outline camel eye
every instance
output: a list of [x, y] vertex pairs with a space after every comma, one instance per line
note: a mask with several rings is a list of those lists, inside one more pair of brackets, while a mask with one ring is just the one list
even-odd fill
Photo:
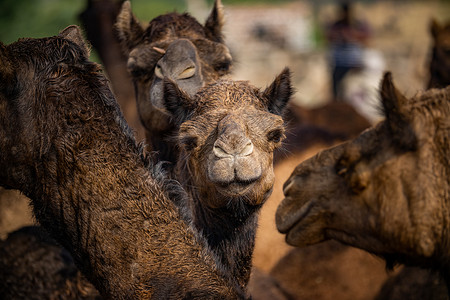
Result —
[[195, 74], [195, 66], [194, 66], [186, 68], [179, 76], [178, 79], [187, 79], [193, 77]]
[[267, 135], [268, 142], [269, 141], [276, 143], [279, 143], [283, 137], [283, 131], [280, 129], [277, 129], [270, 131]]
[[163, 79], [164, 78], [161, 67], [158, 65], [156, 65], [154, 73], [155, 73], [155, 76], [161, 79]]
[[338, 161], [335, 167], [336, 174], [342, 177], [343, 177], [348, 173], [349, 169], [349, 163], [348, 158], [345, 157], [341, 157]]
[[198, 143], [198, 138], [194, 136], [185, 136], [181, 138], [181, 141], [180, 141], [183, 146], [185, 150], [189, 152], [196, 148]]
[[224, 74], [228, 72], [230, 68], [231, 64], [231, 61], [229, 60], [226, 60], [219, 62], [214, 65], [214, 69], [218, 72], [222, 74]]

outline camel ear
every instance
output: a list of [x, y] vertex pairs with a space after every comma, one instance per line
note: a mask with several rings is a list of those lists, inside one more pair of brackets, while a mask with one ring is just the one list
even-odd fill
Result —
[[82, 50], [86, 58], [89, 58], [90, 52], [90, 50], [83, 38], [80, 27], [76, 25], [70, 25], [60, 32], [58, 36], [62, 37], [73, 42], [79, 46]]
[[133, 14], [131, 10], [131, 6], [130, 1], [125, 1], [122, 5], [120, 13], [118, 14], [117, 19], [115, 26], [119, 40], [122, 46], [122, 50], [128, 55], [131, 50], [139, 43], [144, 33], [144, 29], [136, 18]]
[[195, 108], [194, 102], [189, 95], [180, 89], [177, 84], [168, 78], [164, 76], [163, 85], [163, 94], [164, 104], [167, 110], [174, 120], [175, 120], [176, 124], [181, 125], [184, 121], [188, 119], [193, 112]]
[[7, 55], [7, 51], [8, 51], [2, 42], [0, 42], [0, 92], [8, 95], [12, 93], [15, 89], [16, 86], [15, 73], [11, 63]]
[[291, 85], [291, 73], [289, 68], [285, 68], [275, 79], [271, 85], [265, 89], [263, 93], [263, 97], [267, 99], [267, 105], [269, 112], [274, 113], [272, 114], [282, 115], [286, 107], [288, 102], [293, 94], [293, 89]]
[[205, 23], [205, 26], [207, 37], [216, 42], [223, 43], [223, 39], [222, 30], [224, 23], [224, 16], [223, 7], [221, 1], [222, 0], [215, 0], [214, 6], [212, 10]]
[[409, 122], [409, 118], [405, 108], [408, 102], [407, 98], [400, 93], [395, 87], [392, 80], [392, 76], [390, 72], [386, 72], [382, 80], [380, 93], [387, 124], [392, 136], [394, 143], [401, 148], [407, 150], [414, 150], [417, 145], [417, 138]]
[[442, 27], [440, 23], [434, 18], [433, 17], [430, 23], [430, 31], [433, 38], [436, 39], [439, 33], [442, 29]]

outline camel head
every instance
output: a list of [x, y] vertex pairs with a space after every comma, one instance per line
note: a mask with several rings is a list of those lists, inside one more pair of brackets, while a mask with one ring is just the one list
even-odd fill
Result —
[[204, 26], [188, 14], [169, 13], [159, 16], [152, 20], [146, 28], [142, 26], [132, 13], [129, 1], [124, 2], [116, 24], [116, 28], [124, 51], [128, 58], [127, 66], [135, 85], [139, 115], [144, 126], [150, 131], [163, 131], [170, 127], [169, 120], [162, 98], [163, 77], [166, 77], [173, 81], [191, 97], [203, 86], [216, 80], [220, 77], [229, 73], [232, 59], [229, 51], [223, 41], [222, 31], [223, 21], [223, 14], [221, 2], [217, 0]]
[[281, 115], [292, 93], [289, 70], [285, 69], [268, 88], [262, 91], [242, 81], [221, 80], [202, 89], [193, 97], [179, 89], [174, 82], [166, 79], [164, 89], [164, 98], [167, 108], [180, 126], [178, 140], [181, 150], [179, 161], [185, 175], [185, 180], [193, 180], [187, 186], [195, 186], [206, 193], [200, 198], [209, 201], [208, 206], [215, 208], [226, 206], [231, 198], [237, 197], [244, 200], [250, 205], [260, 205], [270, 194], [274, 182], [273, 167], [273, 152], [275, 148], [279, 147], [284, 136], [284, 125]]
[[424, 261], [449, 252], [444, 250], [449, 237], [444, 235], [448, 230], [449, 175], [450, 123], [450, 89], [432, 90], [408, 99], [397, 91], [393, 84], [390, 73], [386, 73], [382, 82], [380, 94], [384, 108], [386, 119], [373, 128], [367, 130], [355, 139], [321, 152], [297, 166], [284, 186], [285, 198], [279, 206], [276, 215], [276, 221], [279, 231], [286, 234], [286, 240], [290, 245], [301, 246], [313, 244], [329, 239], [334, 239], [396, 261]]

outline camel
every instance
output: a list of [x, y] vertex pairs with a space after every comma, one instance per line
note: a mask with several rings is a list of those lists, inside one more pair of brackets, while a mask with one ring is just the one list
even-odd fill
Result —
[[331, 238], [378, 255], [386, 259], [388, 267], [401, 263], [428, 268], [439, 272], [448, 286], [449, 282], [448, 221], [447, 210], [450, 188], [449, 140], [450, 88], [426, 91], [410, 99], [405, 98], [395, 87], [392, 81], [392, 76], [389, 72], [384, 75], [380, 89], [386, 120], [363, 133], [355, 139], [321, 152], [298, 166], [284, 185], [285, 198], [277, 209], [276, 220], [278, 230], [286, 235], [286, 242], [297, 247], [315, 244]]
[[174, 12], [159, 16], [150, 21], [148, 27], [143, 27], [132, 13], [130, 2], [125, 1], [117, 18], [116, 27], [123, 51], [128, 58], [127, 67], [131, 75], [135, 89], [138, 112], [141, 121], [146, 131], [146, 141], [149, 145], [147, 150], [156, 152], [155, 159], [169, 162], [167, 168], [173, 167], [178, 157], [177, 148], [172, 138], [177, 132], [177, 128], [165, 109], [162, 94], [163, 77], [167, 77], [177, 83], [179, 87], [192, 97], [202, 87], [230, 73], [232, 61], [229, 49], [225, 46], [222, 31], [224, 20], [222, 4], [220, 0], [216, 0], [213, 8], [204, 26], [187, 13], [181, 14]]
[[450, 22], [447, 22], [444, 26], [434, 19], [430, 23], [430, 31], [433, 39], [433, 43], [431, 59], [430, 64], [430, 77], [428, 85], [428, 88], [444, 88], [450, 84], [450, 44], [449, 40], [450, 36]]
[[285, 69], [263, 92], [244, 81], [220, 80], [199, 91], [193, 98], [169, 82], [165, 82], [164, 101], [167, 109], [178, 123], [180, 128], [177, 140], [180, 147], [180, 157], [175, 170], [175, 176], [186, 190], [189, 196], [186, 203], [178, 204], [183, 208], [196, 229], [206, 238], [208, 244], [223, 264], [244, 290], [249, 280], [256, 228], [259, 210], [271, 193], [274, 184], [273, 161], [273, 150], [280, 146], [284, 135], [284, 122], [281, 116], [292, 94], [289, 69]]
[[54, 37], [38, 39], [23, 39], [6, 46], [0, 43], [0, 153], [0, 186], [19, 190], [31, 199], [35, 217], [54, 239], [70, 252], [77, 266], [104, 298], [122, 299], [127, 298], [196, 298], [243, 299], [245, 294], [216, 259], [202, 238], [181, 218], [178, 210], [168, 197], [186, 197], [185, 192], [177, 182], [168, 179], [157, 165], [152, 164], [142, 146], [137, 144], [132, 132], [126, 123], [98, 65], [88, 61], [89, 52], [77, 26], [70, 26]]

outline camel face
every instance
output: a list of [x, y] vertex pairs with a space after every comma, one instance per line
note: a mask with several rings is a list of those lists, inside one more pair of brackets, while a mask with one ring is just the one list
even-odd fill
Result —
[[289, 244], [299, 246], [313, 244], [329, 239], [334, 239], [386, 257], [399, 256], [417, 260], [429, 259], [442, 251], [441, 247], [447, 237], [443, 234], [448, 217], [444, 214], [450, 184], [448, 180], [449, 166], [448, 158], [449, 142], [449, 89], [439, 91], [433, 90], [408, 100], [395, 90], [389, 74], [384, 77], [381, 91], [386, 119], [375, 127], [364, 132], [360, 136], [353, 140], [324, 151], [296, 167], [293, 173], [284, 186], [285, 198], [278, 208], [276, 216], [277, 228], [284, 233]]
[[206, 201], [210, 201], [209, 207], [220, 207], [225, 206], [230, 197], [240, 197], [248, 200], [253, 199], [259, 203], [248, 203], [252, 205], [259, 205], [270, 193], [273, 183], [273, 150], [280, 145], [284, 134], [284, 125], [280, 114], [290, 97], [291, 91], [288, 71], [286, 69], [265, 92], [261, 92], [246, 82], [222, 80], [204, 88], [192, 99], [168, 81], [165, 91], [165, 101], [174, 116], [178, 116], [180, 124], [179, 142], [182, 146], [188, 169], [194, 178], [195, 185], [214, 197], [201, 197]]
[[228, 49], [223, 43], [221, 31], [223, 23], [223, 16], [220, 1], [216, 1], [215, 5], [204, 26], [188, 14], [171, 13], [157, 17], [150, 22], [147, 28], [142, 27], [131, 12], [130, 2], [126, 1], [123, 5], [116, 25], [123, 48], [128, 56], [128, 68], [134, 82], [137, 93], [138, 110], [144, 126], [150, 131], [161, 131], [170, 128], [170, 121], [162, 103], [162, 79], [166, 77], [177, 83], [179, 87], [192, 97], [203, 86], [216, 80], [220, 77], [229, 73], [232, 59]]
[[430, 28], [431, 34], [433, 39], [433, 43], [432, 54], [430, 65], [430, 77], [429, 88], [444, 88], [450, 84], [450, 22], [448, 22], [444, 25], [440, 24], [435, 20], [432, 20]]

